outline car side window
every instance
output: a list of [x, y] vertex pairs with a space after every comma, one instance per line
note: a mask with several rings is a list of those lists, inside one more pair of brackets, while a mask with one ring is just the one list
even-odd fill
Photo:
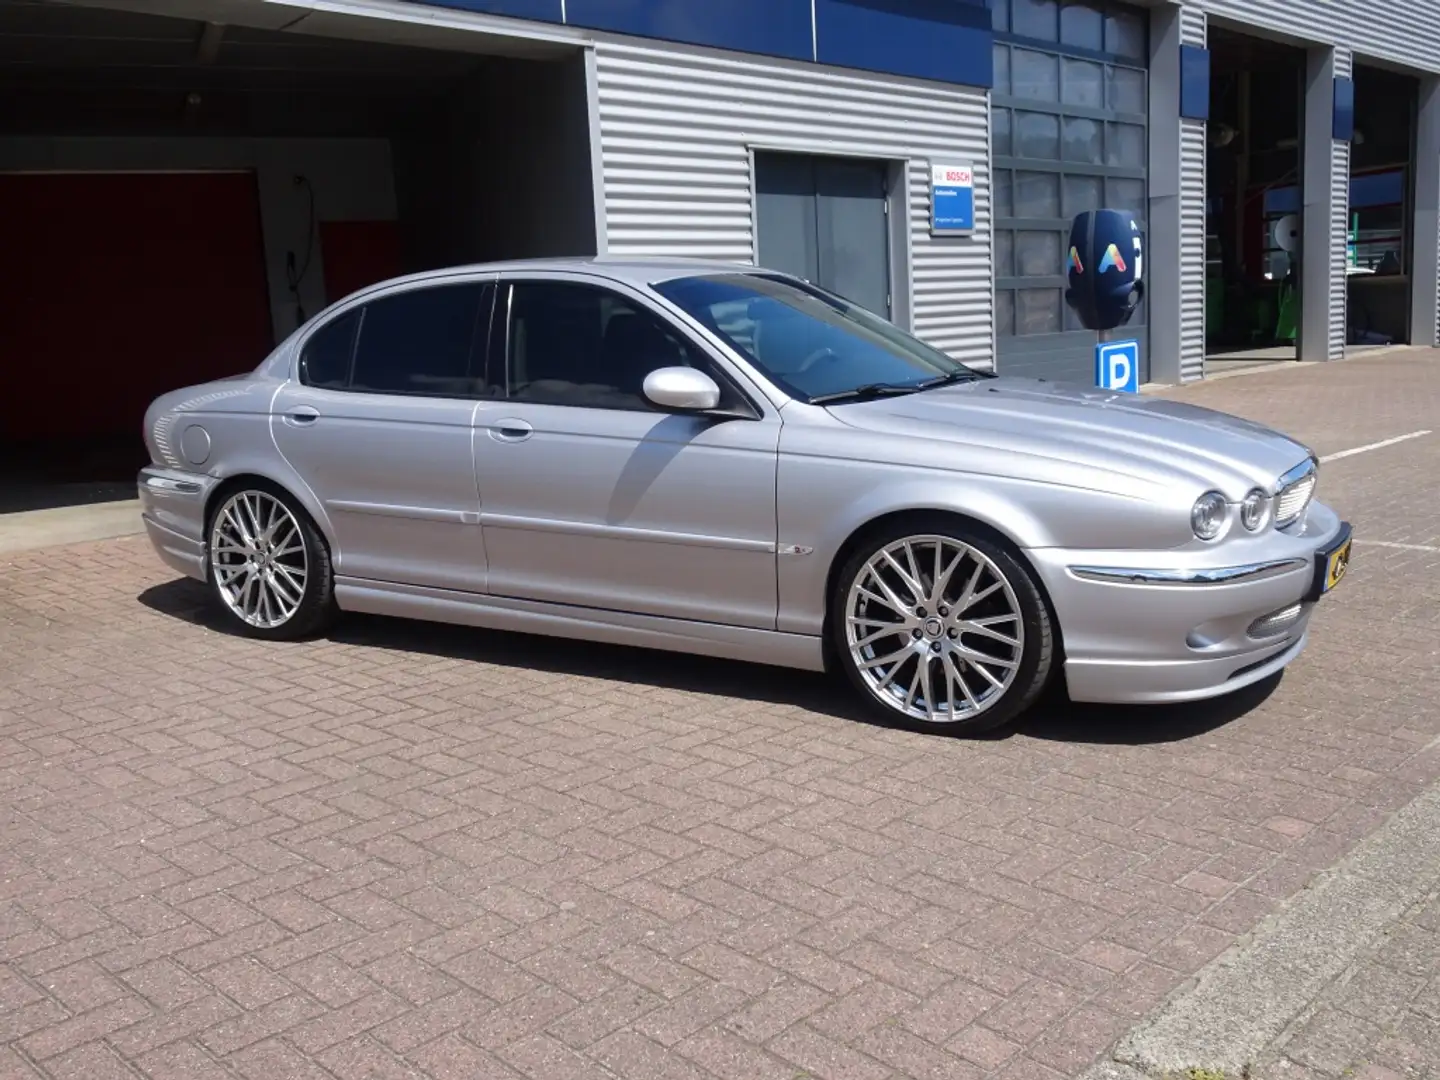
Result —
[[358, 392], [473, 398], [501, 392], [490, 389], [486, 373], [486, 347], [495, 286], [480, 281], [458, 284], [418, 288], [382, 297], [349, 312], [317, 331], [305, 345], [301, 359], [301, 378], [307, 385]]
[[348, 386], [356, 336], [361, 320], [361, 309], [353, 309], [318, 329], [308, 340], [303, 349], [300, 362], [300, 375], [302, 383], [314, 387], [333, 389], [344, 389]]
[[509, 399], [519, 401], [598, 408], [645, 410], [652, 409], [643, 394], [644, 378], [656, 369], [674, 366], [694, 367], [715, 375], [711, 364], [680, 331], [637, 303], [601, 287], [563, 282], [515, 282], [511, 288], [506, 352]]

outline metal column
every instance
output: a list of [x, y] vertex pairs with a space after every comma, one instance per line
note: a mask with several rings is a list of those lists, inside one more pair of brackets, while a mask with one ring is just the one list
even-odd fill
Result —
[[1440, 340], [1440, 78], [1430, 77], [1421, 80], [1419, 89], [1415, 162], [1414, 211], [1412, 242], [1410, 340], [1412, 345], [1433, 346]]
[[1302, 235], [1300, 273], [1301, 307], [1298, 360], [1321, 361], [1340, 359], [1344, 356], [1346, 321], [1346, 237], [1349, 183], [1349, 143], [1334, 140], [1334, 78], [1350, 76], [1349, 51], [1327, 46], [1314, 46], [1307, 51], [1302, 140], [1304, 149], [1302, 164]]

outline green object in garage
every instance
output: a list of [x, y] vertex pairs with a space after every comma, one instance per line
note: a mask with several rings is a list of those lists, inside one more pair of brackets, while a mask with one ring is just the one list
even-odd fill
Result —
[[1288, 284], [1283, 284], [1280, 291], [1279, 306], [1275, 336], [1280, 341], [1294, 342], [1296, 337], [1296, 323], [1297, 293], [1294, 287]]

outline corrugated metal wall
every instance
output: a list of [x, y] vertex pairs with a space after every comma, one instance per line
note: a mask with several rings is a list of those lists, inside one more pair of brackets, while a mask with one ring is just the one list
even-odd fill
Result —
[[[1330, 255], [1328, 359], [1343, 359], [1346, 343], [1348, 286], [1346, 281], [1351, 147], [1349, 143], [1331, 140], [1331, 244]], [[1350, 78], [1353, 70], [1352, 55], [1348, 49], [1336, 48], [1333, 71], [1336, 78]]]
[[[602, 41], [595, 44], [596, 91], [606, 247], [611, 254], [696, 256], [752, 262], [755, 254], [750, 148], [908, 160], [911, 258], [910, 305], [915, 333], [962, 361], [988, 367], [993, 359], [988, 107], [985, 91], [918, 83], [687, 49]], [[974, 165], [977, 228], [972, 237], [930, 237], [929, 161]], [[901, 251], [893, 269], [898, 278], [907, 271]]]
[[1433, 0], [1313, 0], [1307, 3], [1296, 0], [1195, 0], [1195, 5], [1212, 15], [1255, 26], [1263, 26], [1309, 41], [1339, 43], [1364, 55], [1400, 62], [1408, 66], [1440, 70], [1440, 6]]
[[[1181, 166], [1180, 203], [1181, 250], [1180, 268], [1181, 284], [1180, 372], [1182, 383], [1203, 378], [1205, 357], [1206, 273], [1206, 122], [1181, 118], [1180, 141]], [[1181, 10], [1181, 37], [1184, 44], [1205, 47], [1208, 22], [1204, 12], [1192, 5]]]

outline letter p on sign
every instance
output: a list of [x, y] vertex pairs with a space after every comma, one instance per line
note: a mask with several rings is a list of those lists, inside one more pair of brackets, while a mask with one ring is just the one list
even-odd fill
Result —
[[1096, 346], [1096, 385], [1102, 389], [1128, 393], [1138, 393], [1139, 359], [1138, 341], [1128, 341], [1102, 343]]

